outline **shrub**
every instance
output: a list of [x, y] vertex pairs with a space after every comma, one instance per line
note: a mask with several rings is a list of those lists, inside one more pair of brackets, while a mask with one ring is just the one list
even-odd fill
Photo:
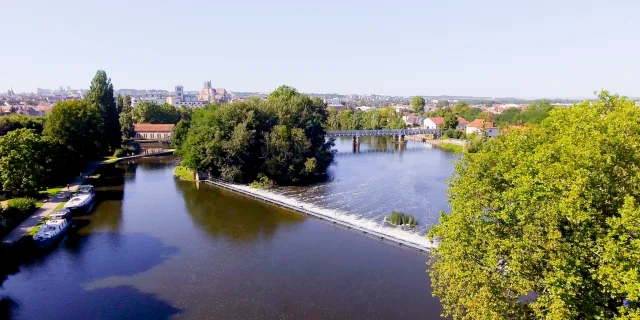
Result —
[[261, 173], [258, 176], [258, 180], [255, 181], [250, 184], [250, 187], [258, 189], [267, 189], [273, 187], [274, 183], [265, 175]]
[[117, 149], [116, 149], [114, 153], [114, 157], [118, 158], [126, 156], [126, 150], [121, 148]]
[[389, 223], [400, 226], [404, 226], [402, 225], [413, 227], [417, 225], [417, 220], [415, 216], [396, 211], [393, 211], [390, 215], [385, 218], [385, 221], [389, 222]]
[[4, 208], [2, 214], [6, 219], [13, 220], [22, 220], [34, 211], [36, 207], [36, 203], [34, 199], [28, 198], [16, 198], [8, 201], [6, 208]]

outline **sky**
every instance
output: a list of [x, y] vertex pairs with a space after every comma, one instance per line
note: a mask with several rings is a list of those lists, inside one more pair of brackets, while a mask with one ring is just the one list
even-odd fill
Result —
[[87, 88], [97, 69], [104, 69], [117, 89], [172, 89], [180, 83], [187, 90], [201, 90], [204, 80], [211, 80], [214, 87], [223, 87], [236, 92], [268, 92], [286, 83], [302, 92], [356, 94], [411, 95], [460, 95], [490, 97], [551, 98], [592, 98], [594, 91], [603, 89], [633, 97], [640, 96], [640, 1], [541, 0], [533, 1], [496, 0], [396, 0], [250, 1], [184, 0], [180, 1], [122, 0], [0, 0], [3, 39], [0, 51], [0, 91], [12, 88], [17, 92], [33, 92], [37, 88], [55, 88], [69, 85], [73, 88]]

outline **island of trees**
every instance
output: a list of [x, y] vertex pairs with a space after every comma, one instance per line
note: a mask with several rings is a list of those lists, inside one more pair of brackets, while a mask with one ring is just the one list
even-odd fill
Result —
[[442, 301], [445, 315], [460, 319], [638, 319], [640, 315], [640, 206], [640, 108], [621, 97], [603, 91], [596, 102], [585, 101], [570, 108], [556, 108], [538, 124], [510, 130], [482, 144], [476, 153], [467, 153], [457, 162], [448, 192], [452, 208], [451, 214], [442, 214], [439, 225], [431, 229], [429, 237], [439, 245], [430, 254], [430, 271], [434, 293]]
[[179, 154], [182, 158], [182, 165], [197, 172], [205, 172], [211, 175], [225, 180], [245, 183], [268, 180], [277, 184], [298, 184], [310, 182], [325, 173], [333, 158], [331, 148], [334, 142], [325, 140], [325, 126], [329, 115], [324, 102], [318, 98], [311, 98], [290, 87], [282, 86], [270, 94], [266, 101], [256, 98], [219, 105], [212, 105], [195, 110], [190, 120], [178, 125], [174, 137], [179, 143]]

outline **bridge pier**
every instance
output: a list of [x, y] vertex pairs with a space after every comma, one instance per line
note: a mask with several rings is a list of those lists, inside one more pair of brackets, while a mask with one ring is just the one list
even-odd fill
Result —
[[397, 144], [401, 144], [405, 143], [405, 136], [404, 134], [400, 134], [398, 135], [394, 135], [394, 143]]
[[359, 136], [355, 136], [355, 134], [352, 139], [353, 149], [353, 151], [354, 153], [359, 151]]

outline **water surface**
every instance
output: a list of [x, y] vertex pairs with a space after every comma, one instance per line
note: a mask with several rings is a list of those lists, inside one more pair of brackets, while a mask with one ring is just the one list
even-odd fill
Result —
[[[431, 297], [425, 255], [384, 243], [321, 221], [258, 202], [209, 186], [176, 180], [171, 174], [176, 162], [171, 157], [141, 160], [100, 168], [101, 177], [96, 186], [99, 202], [93, 215], [74, 220], [76, 226], [58, 248], [21, 266], [18, 272], [9, 276], [0, 290], [0, 313], [15, 319], [197, 319], [436, 319], [442, 311], [439, 302]], [[367, 185], [385, 178], [364, 181], [346, 177], [331, 183], [338, 197], [349, 197], [354, 201], [340, 204], [340, 208], [362, 208], [365, 213], [385, 212], [389, 208], [418, 212], [419, 208], [432, 206], [435, 213], [443, 202], [407, 198], [391, 194], [384, 200]], [[393, 168], [376, 161], [371, 168], [363, 164], [369, 162], [358, 156], [339, 158], [333, 174], [336, 178], [345, 170], [357, 172], [359, 177], [378, 174], [391, 179], [394, 175], [384, 171], [402, 172], [401, 167], [423, 169], [429, 166], [429, 157], [418, 158], [424, 165], [405, 162], [415, 154], [407, 152], [399, 159], [388, 162]], [[407, 190], [428, 189], [431, 184], [406, 177], [395, 177]], [[446, 155], [433, 156], [441, 163], [448, 159]], [[320, 187], [326, 197], [333, 197], [327, 189]]]

